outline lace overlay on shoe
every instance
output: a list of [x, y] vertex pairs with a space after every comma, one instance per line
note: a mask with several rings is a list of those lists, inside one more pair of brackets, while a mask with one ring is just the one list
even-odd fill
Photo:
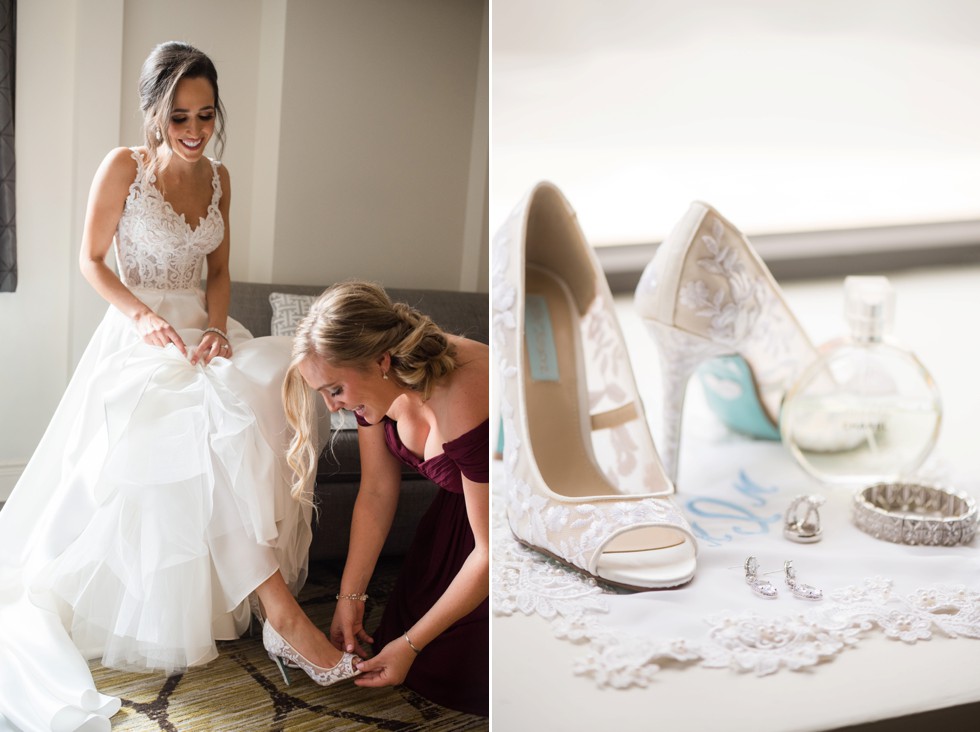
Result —
[[[812, 348], [775, 288], [734, 232], [729, 231], [720, 220], [709, 214], [702, 225], [701, 234], [691, 246], [678, 302], [678, 319], [689, 319], [693, 316], [708, 321], [699, 331], [711, 340], [737, 349], [748, 359], [764, 397], [781, 396], [813, 357], [806, 358]], [[767, 398], [767, 406], [774, 415], [778, 404]]]
[[360, 674], [353, 665], [360, 659], [352, 653], [344, 652], [337, 664], [329, 668], [317, 666], [298, 653], [267, 621], [263, 626], [263, 639], [264, 647], [271, 656], [276, 656], [292, 662], [295, 668], [302, 670], [316, 683], [321, 686], [328, 686]]
[[593, 458], [612, 491], [607, 495], [562, 500], [532, 489], [529, 481], [535, 480], [536, 469], [523, 442], [514, 400], [518, 395], [519, 366], [508, 361], [507, 355], [519, 352], [514, 343], [519, 336], [518, 290], [514, 284], [520, 276], [518, 258], [511, 249], [524, 205], [517, 206], [494, 240], [492, 270], [493, 337], [504, 387], [500, 399], [509, 520], [515, 533], [531, 545], [595, 575], [604, 550], [612, 551], [613, 542], [627, 535], [643, 544], [639, 531], [647, 531], [648, 547], [632, 547], [653, 549], [682, 542], [684, 533], [692, 543], [694, 534], [678, 508], [663, 491], [673, 489], [665, 479], [639, 401], [611, 299], [601, 286], [579, 320], [577, 337], [584, 367], [590, 422], [583, 426]]
[[545, 549], [594, 574], [603, 549], [619, 532], [649, 527], [680, 528], [690, 534], [690, 527], [674, 503], [668, 499], [624, 496], [621, 500], [598, 500], [586, 503], [557, 501], [535, 493], [526, 482], [513, 477], [507, 507], [509, 519], [518, 534], [537, 547]]
[[684, 328], [742, 353], [752, 366], [755, 377], [771, 414], [778, 414], [778, 400], [815, 356], [808, 341], [771, 282], [736, 233], [728, 229], [721, 220], [709, 213], [703, 221], [699, 234], [692, 243], [687, 256], [677, 303], [676, 322]]
[[205, 257], [219, 246], [224, 237], [225, 225], [218, 206], [222, 193], [218, 169], [220, 163], [211, 160], [213, 194], [205, 217], [193, 228], [182, 215], [178, 215], [155, 185], [156, 176], [149, 172], [139, 151], [134, 149], [132, 156], [137, 163], [137, 174], [130, 188], [116, 232], [116, 259], [120, 278], [127, 287], [166, 290], [199, 289]]

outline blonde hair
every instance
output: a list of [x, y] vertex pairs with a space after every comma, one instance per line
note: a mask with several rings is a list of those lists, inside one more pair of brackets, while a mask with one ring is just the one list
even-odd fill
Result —
[[293, 343], [292, 356], [283, 386], [283, 401], [287, 420], [294, 431], [286, 459], [295, 474], [291, 495], [298, 500], [310, 500], [304, 495], [305, 487], [314, 475], [318, 458], [312, 437], [312, 427], [316, 414], [316, 397], [306, 384], [298, 370], [299, 364], [309, 357], [323, 358], [331, 365], [366, 369], [386, 353], [390, 356], [389, 377], [399, 386], [419, 393], [424, 401], [428, 399], [434, 387], [457, 367], [456, 350], [445, 334], [430, 318], [405, 303], [393, 303], [382, 287], [371, 282], [349, 281], [330, 287], [315, 302], [297, 327]]

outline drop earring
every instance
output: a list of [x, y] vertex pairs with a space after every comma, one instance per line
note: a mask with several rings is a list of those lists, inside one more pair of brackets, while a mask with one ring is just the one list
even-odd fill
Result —
[[784, 572], [786, 585], [790, 588], [791, 593], [797, 598], [809, 600], [823, 600], [823, 591], [810, 585], [798, 582], [792, 560], [786, 560], [784, 563]]
[[389, 377], [386, 371], [382, 373], [382, 378], [387, 381], [389, 380]]
[[744, 565], [746, 582], [752, 591], [761, 597], [768, 599], [775, 599], [778, 594], [776, 587], [768, 580], [760, 579], [758, 575], [758, 564], [755, 556], [751, 556], [746, 559]]
[[155, 135], [157, 143], [162, 143], [163, 139], [162, 131], [161, 130], [159, 126], [156, 129]]

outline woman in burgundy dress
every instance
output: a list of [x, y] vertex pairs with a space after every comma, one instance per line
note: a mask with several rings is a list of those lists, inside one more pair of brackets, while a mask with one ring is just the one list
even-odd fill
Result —
[[[442, 706], [478, 714], [488, 715], [489, 689], [488, 579], [489, 575], [489, 495], [488, 346], [442, 332], [430, 319], [408, 305], [393, 303], [379, 286], [352, 281], [330, 288], [317, 300], [298, 328], [284, 390], [287, 416], [296, 433], [288, 456], [298, 482], [305, 483], [315, 469], [317, 456], [309, 432], [316, 409], [311, 389], [321, 394], [331, 412], [344, 408], [356, 413], [363, 475], [353, 513], [350, 544], [330, 636], [339, 649], [363, 654], [362, 643], [373, 643], [378, 654], [360, 663], [359, 686], [402, 684]], [[374, 639], [362, 627], [365, 593], [397, 506], [401, 464], [407, 464], [442, 487], [420, 524]]]

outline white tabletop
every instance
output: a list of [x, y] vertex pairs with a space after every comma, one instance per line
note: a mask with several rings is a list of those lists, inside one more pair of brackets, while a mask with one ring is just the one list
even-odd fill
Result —
[[[548, 729], [581, 730], [591, 729], [748, 730], [756, 731], [824, 730], [980, 701], [980, 640], [946, 638], [934, 632], [931, 640], [907, 644], [870, 631], [853, 647], [800, 673], [786, 670], [764, 676], [686, 664], [665, 664], [646, 688], [601, 688], [591, 676], [573, 674], [573, 666], [587, 650], [586, 646], [555, 638], [547, 620], [518, 613], [492, 620], [493, 675], [491, 723], [496, 730]], [[975, 320], [980, 314], [980, 265], [890, 275], [898, 296], [896, 335], [916, 352], [935, 377], [944, 397], [944, 423], [934, 458], [962, 483], [958, 486], [980, 498], [980, 452], [976, 440], [980, 406], [980, 388], [973, 381], [980, 365], [980, 337]], [[784, 288], [788, 302], [816, 344], [842, 333], [842, 281], [795, 282]], [[631, 308], [630, 297], [619, 297], [616, 304], [655, 436], [659, 427], [659, 386], [656, 380], [656, 353]], [[684, 428], [692, 440], [730, 446], [734, 438], [712, 421], [697, 386], [691, 386]], [[682, 486], [685, 459], [682, 440]], [[500, 463], [494, 465], [495, 477], [500, 475]], [[980, 539], [972, 547], [980, 552]]]

